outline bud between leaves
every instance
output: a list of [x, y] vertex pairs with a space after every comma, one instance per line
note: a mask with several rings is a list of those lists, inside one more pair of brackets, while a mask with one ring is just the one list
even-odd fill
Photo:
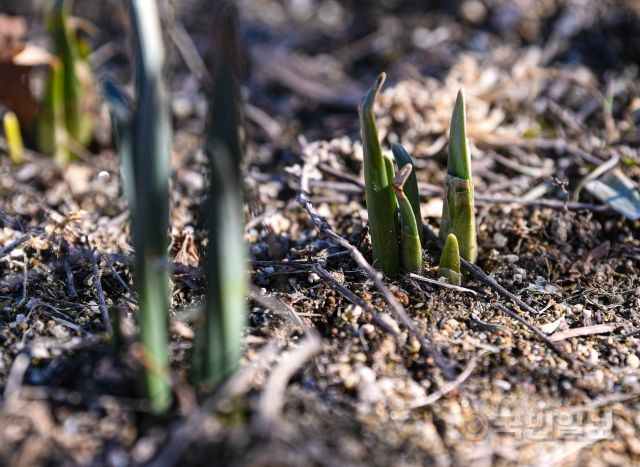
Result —
[[451, 284], [457, 285], [461, 285], [460, 260], [460, 255], [458, 241], [454, 234], [449, 234], [445, 242], [441, 255], [438, 272], [438, 276], [446, 278]]

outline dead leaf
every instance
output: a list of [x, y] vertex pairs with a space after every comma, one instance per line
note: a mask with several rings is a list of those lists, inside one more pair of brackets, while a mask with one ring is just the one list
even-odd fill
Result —
[[198, 267], [199, 263], [199, 256], [194, 237], [194, 231], [192, 227], [186, 227], [182, 232], [178, 233], [174, 232], [172, 236], [172, 242], [170, 247], [170, 251], [175, 254], [174, 261], [180, 264], [191, 267]]
[[556, 320], [552, 322], [539, 325], [539, 329], [546, 334], [551, 334], [555, 332], [564, 321], [565, 321], [564, 316], [562, 316]]
[[53, 57], [43, 49], [25, 42], [27, 30], [27, 24], [23, 17], [14, 17], [0, 14], [0, 101], [10, 109], [15, 112], [24, 130], [31, 130], [36, 118], [40, 111], [40, 107], [31, 91], [30, 84], [30, 74], [33, 67], [40, 66], [50, 66]]
[[626, 176], [620, 169], [615, 169], [598, 179], [589, 181], [585, 186], [586, 190], [618, 212], [631, 220], [636, 220], [640, 219], [640, 195], [633, 181]]

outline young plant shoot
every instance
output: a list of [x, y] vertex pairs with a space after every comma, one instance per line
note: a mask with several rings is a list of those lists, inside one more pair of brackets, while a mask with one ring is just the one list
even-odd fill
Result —
[[400, 240], [401, 260], [401, 264], [402, 270], [406, 273], [413, 273], [419, 271], [422, 267], [422, 250], [418, 227], [412, 205], [404, 190], [405, 185], [413, 170], [412, 164], [406, 164], [401, 168], [394, 181], [393, 185], [397, 198], [401, 221], [401, 236]]
[[129, 4], [137, 53], [136, 70], [136, 104], [134, 110], [115, 86], [105, 85], [105, 96], [109, 99], [116, 136], [125, 189], [132, 217], [131, 221], [136, 261], [136, 284], [139, 300], [140, 333], [143, 355], [145, 391], [154, 413], [164, 413], [171, 404], [172, 396], [169, 381], [168, 317], [169, 307], [169, 282], [167, 262], [167, 235], [169, 219], [169, 153], [171, 145], [171, 131], [168, 101], [162, 78], [164, 59], [164, 50], [158, 14], [154, 3], [143, 0], [130, 0]]
[[[416, 175], [414, 170], [411, 171], [404, 185], [403, 190], [411, 205], [415, 218], [418, 229], [418, 233], [422, 243], [423, 237], [423, 227], [418, 188]], [[396, 143], [392, 145], [392, 152], [399, 169], [401, 169], [408, 164], [412, 164], [412, 160], [410, 155], [402, 145]]]
[[5, 136], [8, 148], [9, 156], [13, 164], [17, 165], [22, 163], [24, 155], [24, 147], [18, 118], [14, 112], [8, 111], [3, 115], [3, 123]]
[[444, 183], [443, 210], [439, 236], [445, 241], [450, 233], [454, 234], [459, 244], [460, 256], [473, 263], [477, 258], [477, 247], [474, 205], [474, 188], [472, 183], [470, 153], [466, 130], [466, 121], [463, 90], [459, 90], [452, 117], [449, 138], [449, 149], [447, 173]]
[[246, 299], [247, 283], [245, 275], [246, 254], [244, 242], [244, 222], [242, 210], [242, 181], [241, 166], [243, 157], [239, 129], [241, 122], [240, 100], [232, 45], [235, 41], [237, 32], [235, 9], [225, 9], [219, 19], [216, 43], [219, 47], [216, 62], [212, 67], [213, 86], [210, 92], [206, 129], [206, 151], [210, 170], [209, 193], [206, 206], [206, 224], [208, 232], [208, 242], [205, 266], [207, 285], [204, 313], [195, 326], [192, 379], [202, 390], [210, 389], [228, 377], [238, 366], [242, 353], [242, 332], [247, 318]]
[[459, 246], [456, 236], [451, 233], [447, 237], [441, 255], [438, 272], [438, 276], [446, 278], [451, 284], [457, 285], [461, 285], [460, 260]]
[[84, 147], [91, 141], [93, 132], [93, 114], [95, 102], [94, 82], [88, 58], [88, 48], [68, 23], [72, 2], [68, 0], [55, 0], [47, 18], [48, 30], [54, 44], [56, 58], [51, 68], [45, 87], [43, 111], [38, 121], [38, 146], [41, 151], [53, 155], [55, 160], [60, 163], [68, 163], [78, 148]]
[[358, 108], [359, 113], [361, 137], [363, 145], [364, 165], [365, 191], [373, 254], [373, 265], [389, 277], [396, 277], [400, 271], [400, 259], [397, 229], [397, 204], [392, 186], [393, 174], [389, 174], [388, 164], [383, 156], [375, 121], [375, 116], [373, 110], [375, 99], [385, 80], [385, 74], [381, 73], [372, 88], [367, 92]]

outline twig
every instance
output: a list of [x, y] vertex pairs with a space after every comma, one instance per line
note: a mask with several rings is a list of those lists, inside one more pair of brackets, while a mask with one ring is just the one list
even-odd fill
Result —
[[501, 303], [494, 303], [493, 305], [501, 311], [522, 324], [562, 358], [573, 365], [575, 361], [544, 333], [538, 328]]
[[555, 342], [560, 341], [574, 337], [589, 336], [589, 335], [610, 333], [616, 330], [621, 325], [611, 324], [599, 324], [595, 325], [569, 329], [565, 331], [556, 332], [550, 336], [550, 339]]
[[0, 249], [0, 258], [3, 258], [16, 248], [27, 241], [31, 238], [31, 234], [25, 234], [20, 237], [7, 245], [4, 247]]
[[414, 273], [410, 273], [409, 277], [414, 279], [420, 281], [428, 283], [444, 288], [470, 293], [476, 296], [478, 295], [477, 292], [471, 289], [455, 285], [440, 281], [428, 278]]
[[579, 406], [568, 407], [562, 410], [562, 413], [578, 413], [600, 408], [614, 403], [623, 402], [637, 398], [640, 398], [640, 391], [636, 391], [629, 393], [615, 393], [595, 399], [583, 405]]
[[19, 399], [20, 388], [21, 388], [24, 376], [31, 362], [31, 357], [27, 350], [18, 354], [15, 358], [12, 365], [6, 380], [4, 391], [4, 402], [7, 403]]
[[96, 292], [98, 299], [98, 304], [103, 320], [106, 332], [109, 334], [113, 334], [113, 330], [110, 319], [108, 310], [104, 296], [102, 287], [101, 282], [101, 277], [95, 252], [94, 248], [91, 253], [91, 260], [93, 272], [93, 276]]
[[[493, 278], [487, 275], [480, 267], [461, 258], [461, 265], [473, 278], [487, 285], [500, 295], [514, 302], [522, 309], [533, 315], [538, 315], [539, 312], [524, 302], [519, 298], [504, 288]], [[427, 224], [424, 224], [424, 232], [431, 242], [433, 242], [440, 252], [443, 246], [442, 241], [435, 234]]]
[[28, 263], [28, 259], [26, 253], [23, 256], [23, 280], [22, 284], [23, 288], [23, 293], [22, 297], [17, 306], [20, 307], [27, 303], [28, 293], [28, 282], [29, 274]]
[[544, 207], [554, 209], [565, 210], [563, 209], [578, 211], [586, 210], [594, 212], [615, 214], [617, 212], [607, 205], [603, 205], [590, 203], [576, 202], [542, 198], [534, 199], [524, 197], [506, 196], [496, 196], [481, 194], [475, 194], [475, 200], [480, 204], [516, 204], [524, 206], [537, 207]]
[[599, 166], [591, 172], [581, 179], [574, 191], [572, 198], [574, 202], [578, 201], [581, 190], [591, 181], [594, 180], [603, 175], [617, 166], [620, 160], [620, 155], [616, 153], [607, 161]]
[[310, 329], [295, 311], [293, 308], [278, 298], [262, 295], [256, 288], [252, 288], [248, 294], [249, 298], [255, 301], [261, 305], [290, 320], [294, 327], [296, 327], [303, 331], [308, 332]]
[[335, 168], [330, 165], [326, 163], [321, 163], [317, 165], [319, 169], [337, 178], [341, 178], [350, 182], [361, 188], [362, 192], [364, 189], [364, 184], [359, 177], [350, 173], [346, 170], [342, 170]]
[[[605, 213], [616, 213], [613, 209], [607, 205], [599, 204], [578, 202], [555, 199], [546, 199], [542, 198], [534, 199], [524, 197], [503, 195], [494, 195], [482, 193], [476, 193], [474, 199], [477, 204], [482, 205], [509, 204], [513, 204], [532, 207], [543, 207], [560, 210], [572, 210], [576, 211], [587, 210], [594, 212]], [[364, 192], [362, 186], [349, 178], [349, 182], [336, 182], [314, 181], [311, 184], [314, 188], [327, 189], [348, 194], [359, 194]], [[421, 197], [429, 197], [442, 195], [442, 189], [434, 187], [425, 187], [423, 186], [419, 188], [419, 193]], [[343, 174], [342, 178], [348, 178]]]
[[176, 21], [169, 31], [169, 35], [186, 66], [198, 80], [201, 86], [206, 91], [210, 91], [212, 84], [212, 79], [207, 68], [189, 34], [182, 23], [180, 21]]
[[426, 398], [411, 406], [410, 409], [416, 409], [425, 407], [434, 403], [448, 393], [456, 389], [469, 377], [476, 368], [478, 359], [485, 355], [489, 351], [483, 351], [478, 355], [473, 357], [472, 359], [462, 372], [457, 376], [455, 380], [446, 383], [443, 387], [429, 395]]
[[111, 271], [114, 276], [123, 287], [128, 293], [132, 294], [132, 292], [128, 284], [127, 283], [121, 276], [116, 269], [109, 257], [105, 255], [100, 256], [105, 260]]
[[271, 373], [264, 386], [257, 405], [257, 426], [260, 431], [267, 432], [274, 428], [280, 414], [284, 405], [286, 387], [288, 382], [303, 364], [321, 350], [321, 340], [315, 331], [309, 331], [307, 335], [298, 348], [288, 353]]
[[64, 258], [63, 263], [64, 268], [67, 281], [67, 285], [69, 292], [72, 297], [78, 297], [77, 291], [74, 285], [74, 278], [72, 269], [70, 264], [67, 258]]
[[351, 257], [372, 281], [378, 289], [396, 317], [421, 344], [420, 351], [432, 357], [436, 365], [440, 368], [447, 379], [454, 379], [454, 371], [451, 365], [430, 341], [420, 333], [416, 324], [406, 313], [402, 306], [386, 286], [381, 278], [367, 261], [359, 250], [345, 239], [333, 231], [325, 220], [320, 217], [314, 210], [308, 198], [309, 194], [309, 173], [315, 165], [306, 161], [302, 171], [298, 201], [309, 215], [319, 231], [349, 251]]
[[399, 336], [398, 336], [396, 331], [384, 321], [380, 319], [376, 310], [368, 304], [355, 293], [341, 283], [325, 269], [319, 265], [312, 268], [318, 275], [322, 279], [328, 284], [332, 286], [339, 293], [356, 306], [359, 306], [367, 312], [371, 314], [371, 320], [374, 325], [392, 336], [397, 341]]
[[[212, 414], [206, 410], [201, 409], [197, 409], [187, 417], [177, 422], [174, 427], [170, 430], [169, 438], [155, 458], [147, 464], [150, 467], [168, 467], [177, 465], [180, 458], [187, 448], [188, 449], [194, 441], [202, 437], [203, 434], [207, 432], [210, 427], [211, 421], [216, 420]], [[221, 428], [216, 424], [215, 428]]]
[[[461, 265], [473, 278], [487, 285], [492, 289], [505, 298], [514, 302], [522, 309], [534, 315], [538, 315], [539, 312], [525, 303], [519, 298], [504, 288], [493, 278], [489, 276], [479, 267], [461, 258]], [[570, 364], [575, 365], [575, 360], [552, 341], [539, 329], [516, 313], [500, 303], [493, 304], [501, 311], [520, 322], [531, 331], [550, 348]], [[424, 232], [431, 242], [435, 244], [438, 249], [442, 251], [442, 242], [434, 233], [428, 225], [424, 223]]]

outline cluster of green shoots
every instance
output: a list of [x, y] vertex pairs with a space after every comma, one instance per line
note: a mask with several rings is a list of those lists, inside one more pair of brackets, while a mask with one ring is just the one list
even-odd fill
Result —
[[[121, 91], [113, 84], [105, 83], [105, 95], [110, 104], [117, 149], [120, 157], [125, 192], [131, 212], [131, 220], [136, 259], [136, 284], [139, 300], [140, 337], [144, 375], [144, 391], [154, 411], [160, 413], [165, 412], [172, 402], [169, 366], [168, 324], [170, 304], [167, 241], [169, 221], [169, 192], [171, 128], [167, 95], [163, 81], [164, 51], [156, 3], [143, 0], [129, 0], [129, 6], [135, 38], [135, 104], [131, 104]], [[205, 266], [207, 289], [204, 311], [196, 323], [193, 358], [192, 381], [201, 389], [207, 389], [219, 383], [233, 371], [239, 362], [241, 350], [241, 335], [246, 315], [245, 306], [246, 285], [244, 270], [245, 261], [240, 182], [240, 165], [241, 155], [238, 133], [239, 115], [235, 75], [227, 57], [219, 57], [214, 84], [210, 92], [206, 148], [211, 170], [210, 188], [207, 203], [208, 251]]]
[[69, 25], [68, 20], [72, 5], [70, 0], [55, 0], [47, 16], [47, 23], [49, 34], [53, 41], [55, 55], [45, 85], [42, 106], [43, 110], [37, 121], [37, 146], [41, 152], [52, 155], [58, 163], [67, 163], [80, 151], [90, 143], [93, 135], [93, 118], [91, 106], [94, 94], [94, 83], [89, 62], [89, 47]]
[[[416, 175], [410, 154], [399, 144], [392, 145], [392, 153], [399, 170], [396, 176], [393, 160], [383, 153], [378, 136], [373, 108], [376, 97], [384, 83], [385, 75], [381, 74], [374, 85], [365, 95], [359, 109], [360, 122], [364, 161], [365, 191], [371, 238], [374, 266], [393, 279], [401, 272], [410, 273], [417, 272], [422, 268], [423, 254], [422, 250], [423, 228]], [[461, 284], [460, 257], [474, 263], [477, 257], [477, 247], [474, 208], [474, 191], [471, 175], [470, 151], [466, 131], [466, 122], [463, 93], [459, 91], [452, 116], [449, 138], [449, 151], [447, 173], [444, 184], [443, 207], [440, 235], [445, 244], [440, 258], [439, 275], [456, 284]]]
[[40, 152], [53, 156], [56, 162], [65, 164], [84, 151], [93, 138], [94, 110], [95, 94], [94, 81], [89, 61], [89, 46], [70, 25], [69, 18], [72, 6], [72, 0], [54, 0], [46, 15], [48, 32], [54, 46], [54, 56], [48, 63], [48, 71], [44, 80], [43, 93], [35, 123], [29, 120], [20, 122], [15, 112], [9, 111], [3, 117], [3, 125], [11, 160], [15, 165], [22, 163], [24, 156], [22, 133], [24, 128], [29, 138], [35, 125], [35, 145]]

